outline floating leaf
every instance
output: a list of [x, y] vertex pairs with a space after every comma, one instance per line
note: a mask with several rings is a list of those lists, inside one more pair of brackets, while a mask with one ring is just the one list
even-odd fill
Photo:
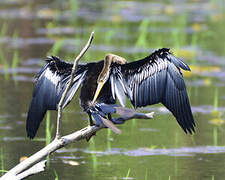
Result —
[[224, 20], [225, 16], [225, 14], [216, 14], [211, 16], [210, 17], [211, 21], [216, 22], [220, 22], [218, 21]]
[[219, 110], [214, 110], [211, 112], [211, 116], [212, 115], [215, 117], [217, 117], [221, 115], [221, 112], [217, 111]]
[[197, 66], [192, 65], [190, 66], [192, 71], [197, 72], [221, 72], [221, 67], [217, 66], [199, 66], [195, 65]]
[[225, 120], [219, 118], [215, 118], [211, 120], [210, 119], [209, 123], [215, 125], [220, 126], [225, 123]]
[[211, 79], [207, 78], [204, 79], [204, 84], [207, 86], [211, 85], [212, 83]]
[[198, 32], [198, 31], [202, 30], [202, 25], [198, 23], [195, 23], [191, 25], [191, 27], [194, 31]]
[[114, 15], [112, 18], [113, 23], [114, 22], [118, 22], [117, 23], [122, 21], [122, 20], [121, 16], [117, 15]]
[[68, 164], [72, 166], [76, 166], [80, 165], [79, 162], [70, 160], [65, 160], [61, 161], [65, 164]]
[[175, 13], [176, 11], [176, 10], [175, 6], [169, 5], [165, 7], [165, 14], [171, 15]]
[[[190, 65], [191, 72], [187, 71], [183, 71], [183, 73], [185, 77], [189, 77], [193, 75], [197, 75], [196, 74], [198, 75], [202, 73], [217, 72], [221, 72], [221, 70], [222, 72], [221, 67], [217, 66], [202, 66], [194, 65]], [[211, 80], [207, 78], [207, 79], [204, 80], [204, 83], [207, 85], [211, 84]]]
[[56, 11], [52, 9], [48, 8], [43, 8], [45, 9], [40, 9], [37, 13], [38, 16], [44, 18], [54, 18], [56, 14]]
[[196, 57], [197, 56], [197, 52], [193, 49], [172, 49], [172, 52], [178, 57], [182, 57], [184, 59], [192, 59]]
[[20, 156], [19, 162], [21, 162], [28, 158], [27, 156], [22, 156], [21, 158]]
[[152, 145], [149, 147], [144, 147], [143, 149], [147, 151], [150, 151], [157, 148], [157, 145]]

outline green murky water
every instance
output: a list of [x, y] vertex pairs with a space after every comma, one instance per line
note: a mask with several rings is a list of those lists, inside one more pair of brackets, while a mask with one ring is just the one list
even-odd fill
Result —
[[[193, 111], [197, 126], [195, 135], [191, 136], [184, 133], [175, 120], [162, 106], [153, 106], [139, 109], [144, 112], [155, 111], [155, 118], [151, 120], [133, 120], [121, 126], [122, 134], [118, 136], [106, 129], [102, 130], [88, 143], [84, 141], [76, 143], [58, 151], [50, 156], [50, 164], [45, 172], [29, 178], [33, 179], [78, 179], [82, 180], [91, 179], [117, 179], [158, 180], [203, 179], [214, 180], [225, 179], [225, 132], [224, 128], [225, 110], [225, 2], [221, 0], [213, 0], [207, 1], [199, 0], [137, 1], [85, 1], [72, 0], [68, 1], [16, 0], [1, 0], [0, 5], [0, 110], [0, 169], [8, 170], [17, 164], [20, 157], [30, 155], [45, 146], [46, 126], [46, 121], [43, 122], [38, 132], [37, 139], [32, 141], [26, 138], [25, 127], [26, 115], [31, 97], [33, 86], [33, 77], [40, 68], [46, 55], [57, 55], [64, 59], [72, 60], [84, 45], [91, 31], [95, 30], [95, 38], [91, 47], [81, 61], [85, 62], [102, 59], [109, 52], [123, 56], [129, 61], [141, 58], [146, 56], [155, 49], [163, 47], [171, 48], [175, 55], [185, 60], [192, 67], [192, 73], [184, 74]], [[88, 123], [87, 116], [80, 110], [77, 95], [71, 104], [66, 108], [63, 123], [63, 135], [85, 127]], [[51, 111], [51, 121], [49, 129], [53, 137], [55, 131], [55, 123], [56, 113]]]

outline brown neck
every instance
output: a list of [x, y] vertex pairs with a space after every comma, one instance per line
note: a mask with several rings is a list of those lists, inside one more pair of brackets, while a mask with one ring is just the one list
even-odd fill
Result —
[[126, 60], [122, 57], [112, 54], [109, 54], [105, 56], [104, 61], [104, 65], [102, 70], [100, 74], [99, 75], [97, 82], [102, 82], [100, 81], [104, 80], [105, 77], [108, 73], [110, 69], [111, 64], [112, 62], [120, 64], [125, 64], [126, 62]]

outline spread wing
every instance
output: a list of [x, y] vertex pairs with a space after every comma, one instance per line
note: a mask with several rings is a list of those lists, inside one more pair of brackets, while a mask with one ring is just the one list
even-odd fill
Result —
[[[27, 120], [26, 124], [26, 128], [28, 137], [32, 138], [34, 137], [41, 122], [47, 110], [56, 110], [59, 102], [68, 82], [70, 79], [73, 64], [67, 63], [54, 56], [52, 56], [47, 59], [47, 63], [40, 71], [37, 75], [32, 98], [29, 108]], [[65, 99], [63, 103], [63, 108], [71, 101], [77, 90], [84, 80], [85, 76], [87, 70], [85, 65], [78, 65], [72, 84]]]
[[131, 102], [135, 108], [160, 103], [167, 107], [168, 110], [172, 112], [176, 119], [179, 124], [186, 133], [188, 132], [192, 134], [195, 125], [188, 97], [186, 90], [185, 84], [180, 68], [190, 71], [190, 68], [183, 62], [179, 59], [172, 55], [169, 51], [169, 49], [160, 49], [149, 56], [141, 60], [129, 63], [123, 65], [115, 64], [111, 67], [110, 79], [112, 94], [113, 97], [118, 99], [121, 105], [124, 107], [127, 95]]

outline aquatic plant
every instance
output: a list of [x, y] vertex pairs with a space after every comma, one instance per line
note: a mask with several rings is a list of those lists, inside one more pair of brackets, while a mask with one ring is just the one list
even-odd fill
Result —
[[146, 180], [148, 180], [148, 171], [146, 167], [145, 179]]
[[1, 168], [0, 172], [4, 173], [5, 169], [4, 165], [4, 161], [3, 148], [1, 148], [0, 155]]
[[125, 179], [128, 180], [130, 173], [130, 168], [129, 168]]
[[8, 26], [7, 23], [4, 23], [1, 28], [0, 33], [0, 38], [4, 38], [7, 34], [8, 30]]
[[52, 47], [50, 51], [52, 55], [53, 54], [54, 56], [58, 56], [61, 49], [64, 44], [63, 39], [59, 39], [56, 41], [55, 42]]
[[213, 127], [213, 145], [216, 146], [218, 145], [218, 129], [215, 125], [215, 127]]
[[[9, 64], [6, 57], [5, 58], [5, 53], [4, 49], [6, 48], [3, 48], [3, 44], [0, 44], [0, 63], [3, 67], [6, 72], [5, 75], [5, 79], [9, 79], [9, 77], [7, 73], [8, 67], [9, 69]], [[7, 34], [8, 30], [8, 25], [5, 23], [4, 23], [1, 28], [0, 33], [0, 38], [5, 38]]]
[[59, 177], [57, 171], [54, 169], [55, 180], [59, 180]]
[[46, 145], [48, 145], [51, 141], [51, 133], [50, 118], [50, 113], [48, 110], [46, 117], [46, 130], [45, 128], [46, 135], [45, 139], [46, 141]]
[[110, 152], [111, 150], [111, 138], [112, 140], [111, 135], [111, 131], [108, 127], [107, 132], [107, 148]]
[[138, 38], [135, 44], [135, 47], [144, 47], [144, 48], [148, 47], [149, 44], [148, 37], [150, 35], [148, 31], [148, 29], [150, 21], [147, 19], [143, 19], [140, 24], [138, 30], [139, 34], [138, 32]]
[[214, 98], [214, 104], [213, 108], [214, 106], [214, 111], [218, 111], [218, 104], [219, 94], [218, 96], [219, 92], [218, 94], [218, 88], [215, 89]]
[[[95, 153], [93, 153], [95, 152], [91, 153], [92, 163], [93, 161], [93, 167], [94, 171], [96, 171], [98, 163], [97, 165], [97, 158]], [[91, 138], [90, 141], [89, 149], [92, 151], [96, 151], [95, 145], [95, 141], [94, 138]]]
[[17, 68], [19, 63], [19, 51], [17, 50], [15, 50], [13, 54], [12, 64], [12, 68]]

